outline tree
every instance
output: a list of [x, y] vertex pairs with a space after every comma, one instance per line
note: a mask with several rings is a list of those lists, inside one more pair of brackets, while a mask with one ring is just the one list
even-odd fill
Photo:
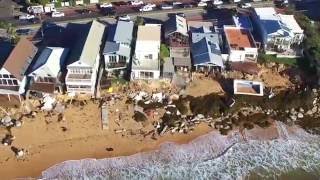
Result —
[[145, 24], [144, 23], [144, 18], [140, 16], [137, 16], [135, 22], [136, 27], [137, 26]]
[[170, 54], [169, 49], [167, 45], [162, 43], [160, 47], [160, 59], [163, 60], [165, 60], [163, 59], [170, 56]]

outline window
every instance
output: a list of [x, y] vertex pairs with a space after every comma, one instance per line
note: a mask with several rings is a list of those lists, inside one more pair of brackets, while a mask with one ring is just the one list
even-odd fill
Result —
[[109, 56], [109, 63], [116, 63], [116, 56]]
[[119, 59], [119, 61], [122, 62], [126, 62], [126, 57], [125, 56], [121, 56], [120, 54]]
[[4, 73], [3, 78], [9, 78], [9, 75], [5, 74]]
[[154, 77], [154, 73], [152, 72], [140, 72], [140, 76], [141, 78], [150, 79]]
[[149, 55], [145, 55], [145, 59], [153, 59], [152, 56], [153, 58], [152, 54], [147, 54]]
[[245, 57], [248, 58], [254, 58], [254, 55], [252, 54], [245, 54]]

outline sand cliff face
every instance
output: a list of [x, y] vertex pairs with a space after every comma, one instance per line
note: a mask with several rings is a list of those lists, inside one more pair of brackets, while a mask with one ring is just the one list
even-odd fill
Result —
[[320, 156], [318, 149], [320, 148], [319, 137], [308, 134], [302, 129], [295, 126], [289, 127], [279, 122], [275, 122], [270, 127], [263, 129], [258, 127], [251, 130], [240, 131], [236, 130], [226, 136], [221, 135], [218, 131], [213, 131], [205, 135], [201, 136], [186, 144], [180, 145], [168, 142], [161, 145], [158, 150], [123, 157], [119, 157], [96, 160], [97, 159], [87, 159], [76, 161], [67, 161], [56, 165], [42, 172], [42, 177], [50, 179], [56, 178], [61, 179], [95, 178], [124, 179], [128, 178], [133, 179], [158, 179], [162, 178], [177, 179], [190, 178], [231, 179], [237, 179], [246, 176], [259, 168], [258, 174], [262, 177], [266, 177], [274, 175], [296, 168], [301, 168], [307, 171], [312, 171], [319, 168]]

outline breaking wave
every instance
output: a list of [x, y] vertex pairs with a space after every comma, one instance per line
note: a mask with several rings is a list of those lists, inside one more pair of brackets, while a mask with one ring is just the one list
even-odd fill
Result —
[[272, 140], [262, 140], [250, 139], [245, 141], [239, 132], [234, 132], [227, 136], [223, 136], [214, 131], [198, 138], [187, 144], [179, 145], [172, 143], [165, 143], [161, 145], [160, 149], [155, 151], [135, 154], [130, 156], [109, 158], [97, 160], [95, 159], [88, 159], [67, 161], [56, 165], [42, 172], [42, 178], [47, 179], [220, 179], [249, 179], [253, 173], [255, 177], [272, 178], [279, 177], [281, 174], [294, 171], [296, 168], [319, 177], [320, 175], [320, 137], [308, 134], [303, 130], [298, 128], [293, 131], [287, 131], [286, 127], [282, 123], [278, 129], [279, 138]]

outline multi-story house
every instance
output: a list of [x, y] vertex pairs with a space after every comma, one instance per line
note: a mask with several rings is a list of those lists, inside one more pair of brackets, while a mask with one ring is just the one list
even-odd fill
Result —
[[292, 47], [295, 45], [299, 45], [303, 40], [304, 36], [303, 31], [295, 20], [293, 15], [284, 15], [276, 13], [275, 9], [271, 7], [265, 8], [255, 8], [254, 10], [253, 21], [261, 37], [263, 47], [267, 54], [272, 54], [281, 53], [287, 51], [292, 51]]
[[25, 38], [22, 38], [14, 48], [11, 52], [9, 56], [5, 61], [3, 65], [0, 70], [0, 94], [7, 94], [10, 99], [10, 95], [18, 95], [20, 99], [20, 94], [24, 94], [25, 93], [26, 83], [27, 81], [25, 76], [28, 68], [36, 54], [38, 50], [32, 43]]
[[157, 24], [147, 24], [143, 26], [138, 26], [137, 38], [136, 42], [135, 53], [133, 57], [132, 63], [131, 74], [131, 79], [159, 79], [160, 75], [160, 62], [159, 55], [160, 51], [161, 33], [161, 25]]
[[[224, 65], [223, 60], [221, 56], [220, 43], [220, 38], [218, 33], [214, 33], [210, 31], [207, 29], [207, 31], [203, 32], [199, 32], [199, 31], [192, 33], [192, 47], [191, 51], [193, 63], [194, 68], [195, 67], [196, 71], [207, 72], [214, 72], [218, 71], [219, 73], [223, 68], [224, 70]], [[203, 29], [206, 29], [204, 26]]]
[[245, 62], [256, 62], [258, 54], [258, 48], [255, 41], [253, 37], [248, 29], [231, 26], [224, 26], [224, 32], [226, 39], [226, 44], [229, 56], [228, 59], [231, 62], [238, 62], [236, 61]]
[[113, 26], [109, 28], [107, 42], [106, 40], [105, 46], [103, 52], [105, 64], [105, 69], [109, 72], [117, 70], [125, 70], [130, 60], [131, 55], [131, 51], [132, 35], [133, 31], [134, 23], [130, 21], [118, 21], [116, 27]]
[[177, 14], [169, 19], [165, 24], [165, 28], [164, 26], [165, 32], [165, 38], [166, 42], [169, 46], [170, 53], [170, 57], [176, 70], [181, 70], [185, 71], [190, 70], [191, 66], [190, 49], [189, 41], [188, 28], [187, 23], [185, 17], [181, 14]]
[[77, 93], [82, 93], [91, 95], [95, 95], [96, 91], [96, 87], [98, 79], [98, 73], [100, 66], [100, 50], [105, 29], [105, 25], [102, 24], [96, 21], [93, 21], [90, 26], [89, 32], [79, 38], [79, 42], [76, 47], [73, 48], [67, 64], [67, 73], [65, 81], [66, 87], [68, 92]]
[[47, 93], [53, 93], [56, 89], [60, 92], [62, 92], [62, 84], [60, 80], [61, 76], [61, 71], [62, 67], [65, 63], [66, 58], [68, 53], [68, 49], [63, 48], [59, 47], [46, 47], [41, 53], [37, 59], [35, 59], [33, 63], [29, 66], [28, 71], [29, 86], [28, 90], [33, 91]]

